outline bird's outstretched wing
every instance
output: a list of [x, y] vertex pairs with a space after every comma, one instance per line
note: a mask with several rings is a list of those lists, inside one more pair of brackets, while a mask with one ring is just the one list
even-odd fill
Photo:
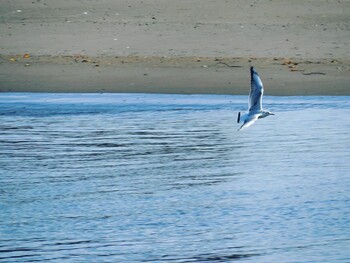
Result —
[[259, 115], [260, 114], [255, 114], [248, 116], [248, 118], [244, 121], [243, 125], [237, 130], [239, 131], [250, 126], [258, 119]]
[[253, 67], [250, 68], [251, 72], [251, 88], [249, 96], [249, 112], [262, 110], [262, 103], [263, 89], [263, 85], [261, 80], [258, 74], [254, 69]]

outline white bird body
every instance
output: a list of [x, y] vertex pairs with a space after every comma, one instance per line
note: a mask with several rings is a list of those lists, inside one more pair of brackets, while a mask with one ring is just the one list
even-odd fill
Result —
[[241, 116], [241, 114], [239, 111], [237, 122], [239, 123], [243, 122], [242, 126], [238, 129], [241, 130], [250, 126], [254, 123], [257, 119], [266, 117], [270, 115], [275, 115], [269, 111], [263, 110], [262, 106], [262, 102], [263, 92], [264, 90], [262, 82], [258, 74], [254, 69], [253, 67], [250, 68], [251, 74], [251, 88], [249, 96], [248, 105], [248, 112], [245, 114]]

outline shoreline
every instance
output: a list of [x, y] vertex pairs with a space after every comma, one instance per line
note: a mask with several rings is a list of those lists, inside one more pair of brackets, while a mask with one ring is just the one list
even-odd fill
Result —
[[135, 93], [193, 94], [221, 94], [244, 95], [248, 94], [250, 85], [249, 67], [254, 66], [261, 76], [265, 89], [265, 95], [280, 95], [291, 96], [314, 95], [350, 95], [348, 80], [350, 61], [345, 59], [318, 59], [282, 58], [221, 57], [177, 56], [168, 57], [164, 56], [103, 56], [69, 55], [56, 56], [40, 55], [24, 55], [0, 55], [0, 92], [58, 92]]

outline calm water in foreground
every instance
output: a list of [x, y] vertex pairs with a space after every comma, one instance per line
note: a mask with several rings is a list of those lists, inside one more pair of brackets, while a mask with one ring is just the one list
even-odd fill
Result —
[[247, 96], [111, 94], [34, 94], [9, 93], [0, 95], [0, 262], [7, 262], [350, 262], [350, 97], [264, 97], [265, 107], [277, 114], [258, 121], [251, 127], [241, 132], [236, 132], [239, 126], [236, 122], [237, 112], [246, 109]]

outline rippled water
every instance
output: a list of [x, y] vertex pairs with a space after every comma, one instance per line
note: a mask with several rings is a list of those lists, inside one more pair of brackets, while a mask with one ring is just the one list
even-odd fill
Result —
[[350, 97], [265, 97], [265, 107], [277, 115], [258, 120], [252, 127], [237, 133], [239, 125], [235, 123], [238, 111], [246, 109], [247, 98], [242, 96], [111, 94], [44, 94], [0, 93], [0, 262], [253, 262], [350, 262], [350, 230]]

